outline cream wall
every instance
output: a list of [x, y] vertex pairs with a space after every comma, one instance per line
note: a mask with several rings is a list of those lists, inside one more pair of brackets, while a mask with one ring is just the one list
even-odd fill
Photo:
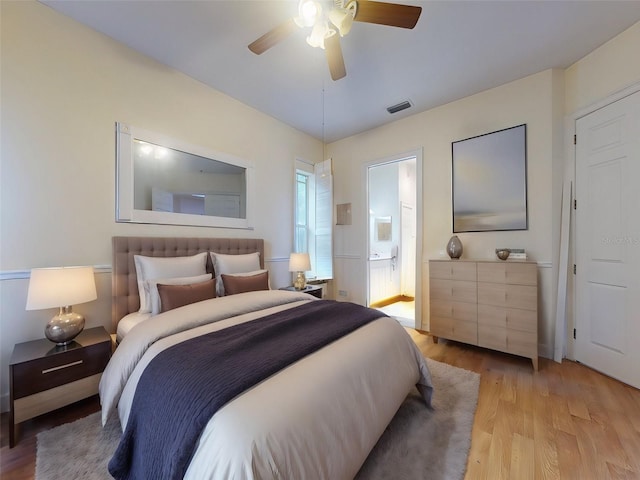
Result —
[[[266, 262], [272, 274], [272, 285], [277, 287], [290, 282], [287, 263], [292, 243], [293, 164], [296, 157], [318, 162], [322, 157], [322, 143], [182, 74], [133, 51], [103, 35], [97, 33], [39, 3], [1, 1], [1, 95], [2, 109], [0, 255], [0, 330], [1, 396], [8, 395], [8, 362], [14, 343], [43, 337], [44, 326], [55, 311], [24, 311], [28, 282], [25, 272], [34, 267], [69, 265], [97, 265], [98, 300], [75, 308], [86, 315], [88, 327], [102, 325], [110, 329], [111, 307], [111, 235], [241, 236], [266, 238]], [[254, 231], [115, 223], [115, 124], [117, 120], [253, 162], [256, 175]]]
[[640, 21], [632, 26], [568, 68], [565, 75], [566, 82], [565, 113], [570, 114], [588, 106], [593, 103], [640, 80]]
[[395, 156], [412, 150], [423, 149], [423, 212], [422, 287], [423, 297], [422, 328], [428, 331], [428, 259], [442, 257], [445, 245], [452, 234], [451, 207], [451, 142], [457, 140], [521, 124], [527, 123], [528, 171], [528, 201], [529, 229], [525, 231], [465, 233], [459, 235], [464, 247], [464, 258], [493, 259], [495, 248], [501, 246], [526, 248], [531, 260], [538, 262], [540, 289], [540, 353], [549, 357], [553, 344], [553, 305], [554, 277], [551, 270], [555, 236], [559, 235], [553, 225], [559, 219], [552, 199], [560, 197], [556, 191], [560, 184], [552, 182], [556, 163], [562, 164], [563, 153], [562, 144], [557, 142], [557, 136], [562, 137], [562, 98], [563, 76], [561, 71], [548, 70], [416, 115], [329, 145], [328, 151], [334, 161], [335, 203], [351, 202], [353, 224], [335, 229], [335, 252], [336, 278], [333, 293], [344, 290], [349, 301], [362, 302], [366, 300], [365, 270], [366, 266], [366, 244], [361, 240], [366, 234], [366, 202], [364, 184], [364, 165], [370, 161]]

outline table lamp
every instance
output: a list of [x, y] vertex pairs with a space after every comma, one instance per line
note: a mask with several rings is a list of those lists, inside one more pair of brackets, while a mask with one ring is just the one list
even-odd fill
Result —
[[45, 336], [58, 346], [63, 346], [68, 344], [83, 330], [85, 321], [83, 316], [72, 311], [72, 305], [91, 301], [97, 298], [93, 267], [59, 267], [55, 268], [37, 268], [31, 270], [26, 306], [26, 310], [36, 310], [59, 307], [59, 313], [50, 320], [45, 328]]
[[311, 270], [310, 258], [308, 253], [291, 253], [289, 263], [289, 272], [298, 272], [294, 281], [294, 288], [297, 290], [301, 290], [305, 289], [306, 285], [306, 281], [305, 272]]

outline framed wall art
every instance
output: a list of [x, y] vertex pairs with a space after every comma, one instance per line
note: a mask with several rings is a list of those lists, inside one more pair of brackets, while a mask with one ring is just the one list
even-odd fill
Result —
[[458, 141], [452, 142], [452, 191], [453, 233], [489, 231], [524, 230], [528, 229], [527, 194], [527, 159], [526, 124], [513, 127]]

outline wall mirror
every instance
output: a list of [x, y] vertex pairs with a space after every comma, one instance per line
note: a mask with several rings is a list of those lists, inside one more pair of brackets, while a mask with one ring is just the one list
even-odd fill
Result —
[[230, 155], [187, 144], [171, 138], [121, 123], [116, 123], [117, 151], [117, 170], [116, 221], [123, 222], [202, 226], [232, 228], [251, 228], [250, 199], [252, 188], [253, 169], [250, 163]]

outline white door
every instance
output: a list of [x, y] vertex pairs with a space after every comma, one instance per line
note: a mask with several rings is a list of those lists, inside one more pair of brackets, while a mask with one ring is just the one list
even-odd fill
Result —
[[400, 269], [401, 275], [401, 295], [409, 297], [415, 297], [415, 222], [416, 224], [414, 207], [401, 201], [401, 265]]
[[640, 388], [640, 91], [576, 120], [577, 143], [576, 150], [576, 335], [576, 360], [630, 385]]

